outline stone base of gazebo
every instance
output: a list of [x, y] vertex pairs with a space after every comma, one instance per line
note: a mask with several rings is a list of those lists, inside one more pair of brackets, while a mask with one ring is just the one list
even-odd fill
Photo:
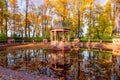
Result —
[[57, 51], [62, 51], [62, 50], [66, 51], [70, 51], [70, 49], [71, 48], [67, 47], [60, 48], [56, 46], [50, 46], [50, 50]]
[[118, 50], [114, 50], [113, 48], [113, 55], [118, 56], [120, 56], [120, 51]]
[[52, 41], [50, 46], [50, 50], [61, 51], [59, 50], [70, 51], [71, 47], [71, 46], [70, 42], [66, 42], [60, 41], [61, 42], [57, 41]]
[[120, 44], [120, 38], [113, 38], [113, 44]]

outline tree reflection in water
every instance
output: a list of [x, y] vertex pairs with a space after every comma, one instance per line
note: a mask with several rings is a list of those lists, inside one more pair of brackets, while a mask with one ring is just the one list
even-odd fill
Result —
[[46, 75], [50, 77], [58, 78], [61, 80], [84, 80], [88, 79], [93, 80], [119, 80], [120, 78], [120, 57], [112, 55], [112, 51], [108, 51], [90, 50], [82, 50], [82, 49], [78, 51], [65, 52], [63, 51], [51, 52], [48, 50], [36, 48], [26, 48], [22, 49], [18, 49], [14, 50], [2, 51], [0, 53], [0, 66], [1, 66], [26, 73], [29, 73], [38, 76]]

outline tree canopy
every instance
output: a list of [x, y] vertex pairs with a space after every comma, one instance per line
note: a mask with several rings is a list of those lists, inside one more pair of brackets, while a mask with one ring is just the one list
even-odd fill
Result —
[[[0, 0], [0, 34], [4, 34], [7, 36], [12, 37], [13, 35], [17, 35], [18, 37], [22, 37], [22, 38], [26, 37], [27, 38], [42, 37], [46, 37], [46, 35], [50, 35], [49, 30], [53, 27], [57, 20], [57, 16], [60, 15], [63, 17], [63, 20], [71, 30], [71, 38], [75, 38], [76, 37], [80, 38], [93, 39], [108, 39], [112, 38], [113, 35], [112, 32], [114, 24], [114, 18], [112, 15], [112, 5], [111, 7], [112, 0], [108, 0], [106, 4], [104, 5], [99, 4], [96, 0], [44, 0], [44, 3], [36, 6], [36, 2], [33, 0]], [[21, 4], [25, 4], [24, 8], [21, 7]]]

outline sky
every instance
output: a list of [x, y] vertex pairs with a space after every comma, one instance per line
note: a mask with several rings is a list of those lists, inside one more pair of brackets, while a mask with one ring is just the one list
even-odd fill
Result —
[[[44, 3], [44, 0], [28, 0], [31, 2], [29, 3], [34, 2], [35, 5], [38, 6], [39, 6]], [[18, 3], [21, 8], [24, 8], [25, 6], [25, 0], [18, 0]], [[102, 5], [104, 5], [107, 1], [108, 0], [95, 0]]]
[[[108, 0], [97, 0], [100, 4], [104, 5], [107, 1]], [[36, 2], [39, 4], [45, 3], [44, 2], [44, 0], [33, 0]]]
[[107, 1], [108, 0], [96, 0], [101, 3], [100, 4], [104, 5]]

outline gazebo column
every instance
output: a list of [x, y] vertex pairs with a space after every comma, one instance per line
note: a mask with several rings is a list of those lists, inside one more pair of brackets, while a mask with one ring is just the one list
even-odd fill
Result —
[[65, 41], [64, 30], [62, 33], [62, 40], [64, 40]]
[[56, 30], [56, 41], [58, 41], [58, 32]]
[[52, 41], [54, 41], [54, 31], [52, 31]]
[[53, 32], [51, 30], [50, 35], [50, 40], [53, 41]]
[[55, 29], [54, 36], [55, 42], [56, 40], [56, 31]]
[[70, 31], [68, 31], [68, 41], [70, 41]]

